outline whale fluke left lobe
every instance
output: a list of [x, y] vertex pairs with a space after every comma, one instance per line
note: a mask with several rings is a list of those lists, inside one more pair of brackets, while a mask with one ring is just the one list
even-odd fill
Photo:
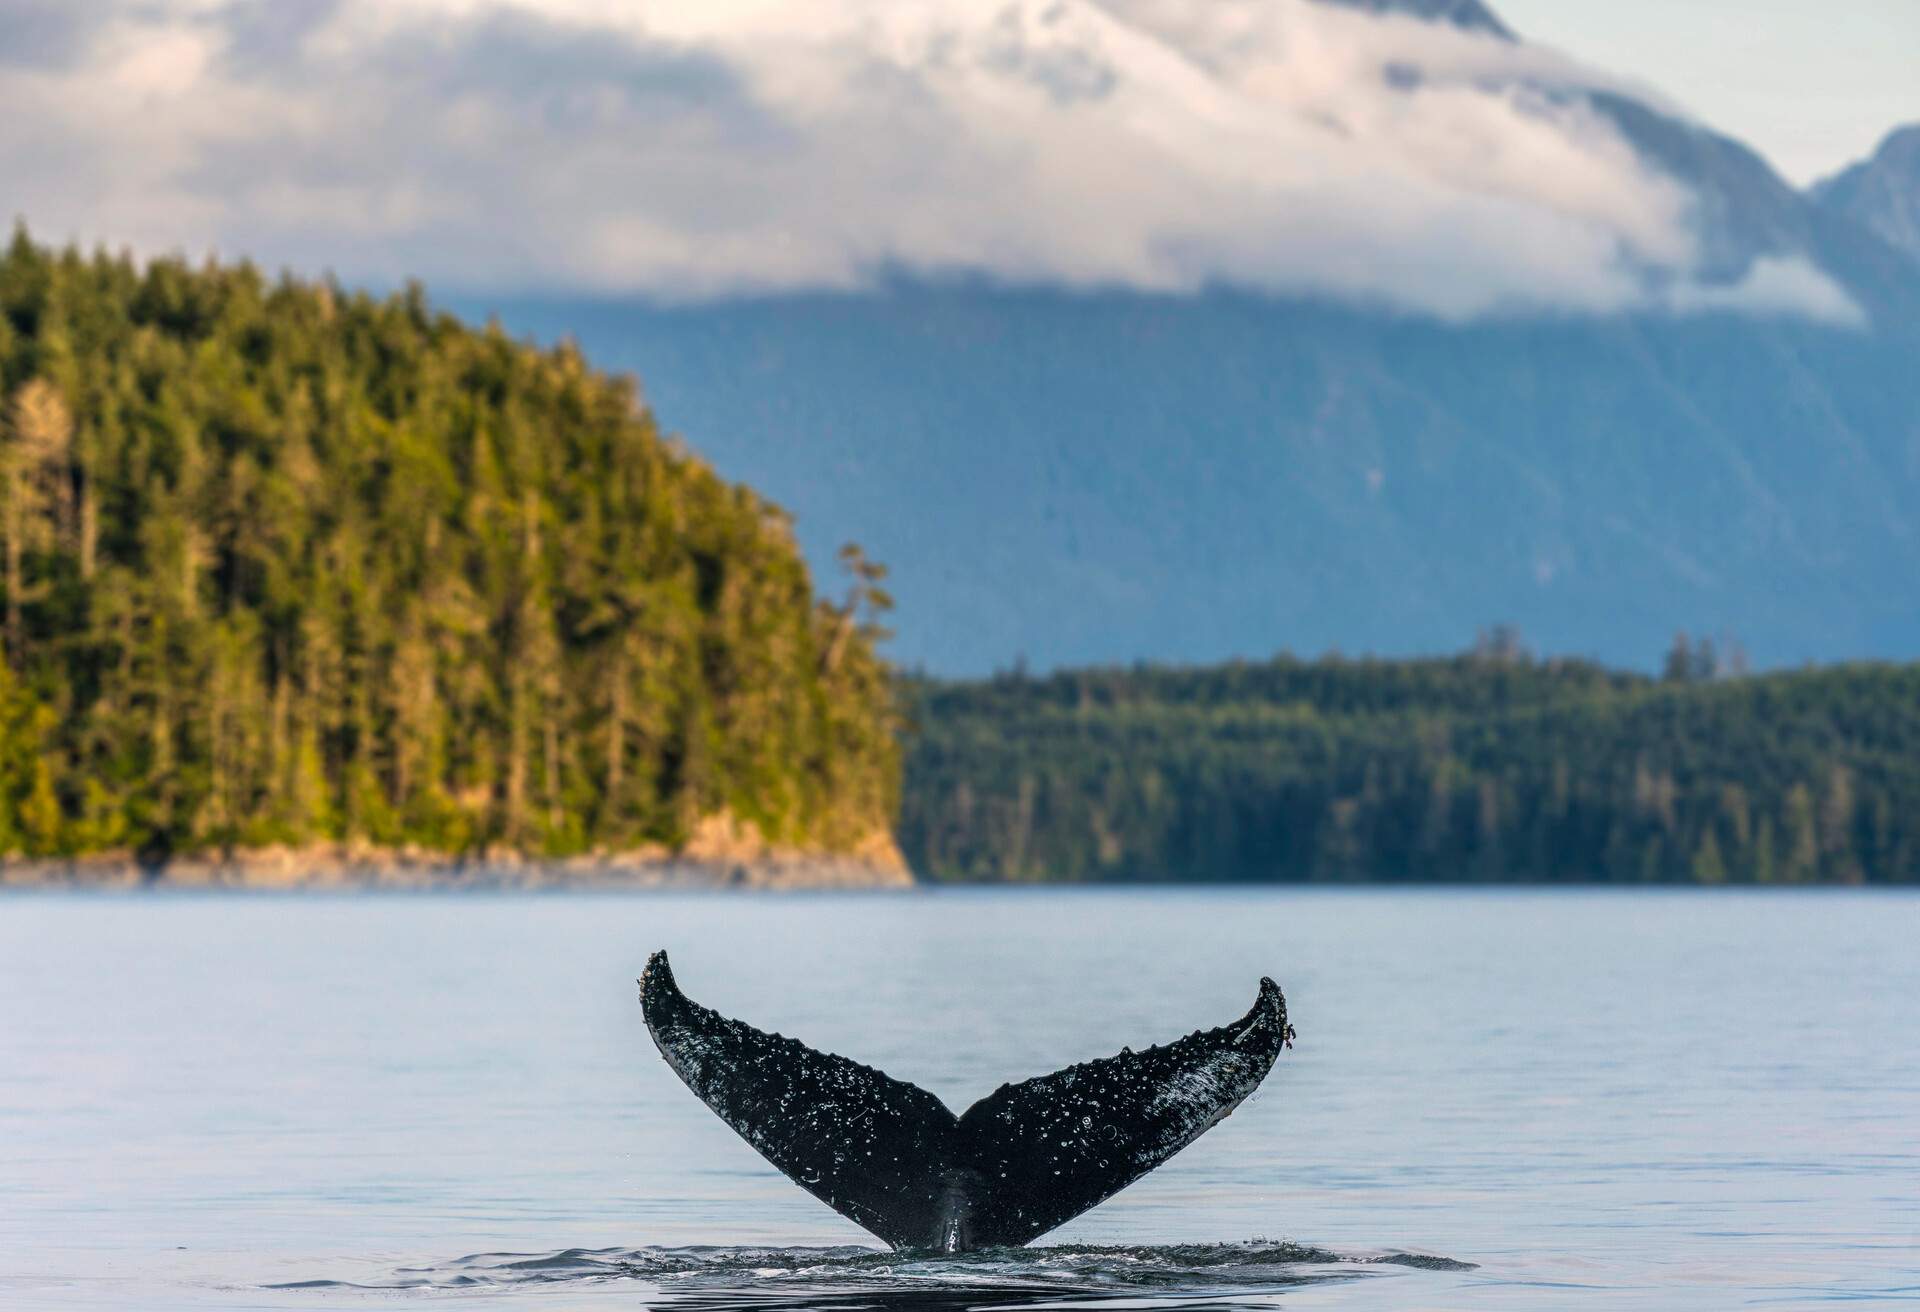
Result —
[[677, 987], [664, 951], [653, 954], [640, 980], [640, 997], [647, 1025], [666, 1062], [708, 1106], [768, 1160], [811, 1194], [895, 1247], [918, 1247], [935, 1230], [937, 1200], [925, 1188], [928, 1165], [950, 1160], [955, 1121], [950, 1111], [932, 1094], [844, 1057], [818, 1052], [793, 1039], [768, 1034], [692, 1002]]
[[648, 1029], [669, 1065], [704, 1102], [766, 1158], [816, 1197], [897, 1248], [961, 1249], [1023, 1244], [1100, 1202], [1170, 1157], [1231, 1112], [1260, 1083], [1292, 1036], [1283, 996], [1266, 978], [1252, 1009], [1236, 1023], [1137, 1053], [1131, 1051], [1002, 1088], [957, 1118], [932, 1094], [866, 1066], [751, 1027], [692, 1002], [678, 988], [664, 952], [656, 952], [640, 979], [640, 997]]

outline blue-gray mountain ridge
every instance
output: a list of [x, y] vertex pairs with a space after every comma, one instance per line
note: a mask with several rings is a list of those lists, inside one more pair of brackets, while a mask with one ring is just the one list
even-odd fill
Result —
[[1898, 250], [1920, 260], [1920, 123], [1890, 132], [1871, 158], [1854, 164], [1833, 177], [1816, 184], [1812, 195], [1827, 207], [1849, 216]]
[[[1515, 624], [1536, 647], [1647, 666], [1679, 629], [1737, 637], [1758, 664], [1920, 654], [1920, 126], [1896, 133], [1873, 159], [1802, 193], [1741, 143], [1619, 92], [1580, 91], [1651, 166], [1699, 197], [1706, 260], [1730, 285], [1765, 258], [1799, 257], [1826, 275], [1861, 311], [1854, 324], [1744, 311], [1502, 316], [1461, 324], [1329, 300], [1216, 289], [1192, 295], [1065, 291], [974, 281], [896, 280], [871, 293], [786, 295], [675, 306], [636, 300], [531, 297], [465, 305], [538, 337], [576, 336], [599, 363], [635, 369], [658, 413], [723, 470], [781, 501], [821, 575], [848, 538], [891, 566], [898, 598], [896, 660], [951, 675], [1010, 665], [1212, 660], [1281, 650], [1401, 653], [1456, 649], [1492, 623]], [[1403, 11], [1508, 38], [1507, 28], [1477, 0], [1340, 0], [1360, 9]]]

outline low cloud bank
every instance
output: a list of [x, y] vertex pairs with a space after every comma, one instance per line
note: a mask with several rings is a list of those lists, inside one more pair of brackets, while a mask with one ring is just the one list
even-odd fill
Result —
[[823, 0], [707, 0], [642, 4], [578, 0], [13, 0], [0, 22], [0, 171], [13, 207], [45, 235], [125, 243], [142, 252], [218, 250], [359, 279], [424, 278], [467, 290], [576, 289], [683, 297], [862, 286], [896, 272], [1179, 292], [1216, 284], [1352, 299], [1456, 319], [1501, 312], [1746, 309], [1847, 321], [1857, 313], [1844, 293], [1809, 263], [1783, 255], [1732, 288], [1700, 282], [1695, 196], [1648, 166], [1577, 90], [1611, 84], [1555, 55], [1484, 33], [1296, 0]]

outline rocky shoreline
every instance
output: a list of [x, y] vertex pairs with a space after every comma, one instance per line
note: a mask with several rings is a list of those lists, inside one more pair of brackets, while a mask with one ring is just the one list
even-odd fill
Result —
[[717, 815], [701, 825], [689, 842], [676, 851], [661, 847], [550, 858], [501, 849], [453, 855], [421, 848], [342, 843], [260, 847], [180, 855], [162, 862], [143, 861], [132, 852], [114, 851], [64, 858], [0, 858], [0, 888], [124, 890], [221, 889], [272, 891], [599, 889], [705, 890], [726, 888], [779, 890], [911, 888], [916, 881], [889, 833], [876, 833], [847, 851], [828, 852], [778, 847], [761, 842], [751, 828]]

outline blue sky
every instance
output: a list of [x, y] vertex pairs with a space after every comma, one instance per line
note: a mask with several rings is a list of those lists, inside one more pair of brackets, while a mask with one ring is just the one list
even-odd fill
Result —
[[1869, 153], [1891, 126], [1920, 121], [1920, 0], [1573, 0], [1496, 0], [1495, 7], [1522, 36], [1556, 46], [1589, 63], [1646, 78], [1710, 124], [1748, 140], [1791, 180], [1803, 185]]

